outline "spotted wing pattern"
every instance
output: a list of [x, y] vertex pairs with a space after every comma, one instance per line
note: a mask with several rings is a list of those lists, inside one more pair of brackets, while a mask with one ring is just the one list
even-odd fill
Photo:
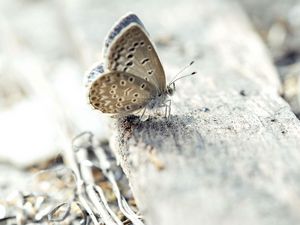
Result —
[[91, 104], [94, 108], [99, 110], [104, 113], [119, 114], [124, 114], [133, 112], [139, 109], [143, 109], [155, 95], [155, 90], [154, 86], [150, 83], [132, 74], [125, 72], [118, 72], [114, 71], [112, 72], [105, 73], [95, 80], [90, 84], [88, 97]]
[[133, 24], [135, 24], [141, 26], [145, 31], [143, 23], [140, 20], [135, 14], [131, 13], [129, 13], [119, 20], [113, 27], [106, 38], [104, 48], [103, 55], [105, 55], [111, 44], [117, 37], [121, 35], [124, 30], [128, 27]]
[[156, 52], [140, 20], [134, 15], [130, 14], [119, 22], [113, 29], [109, 36], [104, 53], [104, 57], [106, 60], [105, 66], [108, 70], [115, 71], [121, 71], [130, 73], [147, 81], [154, 85], [157, 92], [162, 93], [166, 88], [166, 83], [165, 74], [163, 68]]

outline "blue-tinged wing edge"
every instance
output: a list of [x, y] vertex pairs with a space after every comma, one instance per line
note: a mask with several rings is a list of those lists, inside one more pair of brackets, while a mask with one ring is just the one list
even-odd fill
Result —
[[108, 49], [111, 44], [116, 38], [123, 30], [129, 27], [129, 25], [136, 24], [140, 26], [145, 30], [144, 26], [140, 19], [133, 13], [129, 13], [123, 17], [114, 25], [112, 29], [107, 36], [105, 40], [103, 52], [103, 55], [104, 57]]
[[89, 70], [85, 76], [85, 78], [84, 83], [87, 88], [94, 80], [95, 80], [101, 76], [105, 72], [104, 65], [103, 63], [99, 63], [101, 64], [93, 65], [92, 69]]

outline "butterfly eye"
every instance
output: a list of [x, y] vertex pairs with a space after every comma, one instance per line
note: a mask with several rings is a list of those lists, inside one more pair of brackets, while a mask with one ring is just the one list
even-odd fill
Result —
[[110, 90], [110, 94], [115, 94], [116, 93], [115, 90]]
[[128, 79], [130, 83], [133, 83], [134, 82], [134, 78], [132, 77], [131, 77]]
[[131, 106], [129, 105], [128, 104], [125, 108], [127, 109], [125, 110], [131, 110]]
[[117, 87], [115, 84], [111, 86], [112, 89], [116, 89]]
[[124, 100], [121, 96], [118, 100], [118, 102], [120, 102], [124, 101]]
[[144, 89], [146, 86], [144, 83], [139, 87], [142, 89]]
[[150, 45], [148, 45], [148, 49], [149, 51], [152, 50], [152, 46]]
[[141, 41], [140, 44], [142, 46], [144, 46], [145, 42], [144, 44], [144, 41]]
[[135, 103], [137, 100], [138, 99], [132, 99], [132, 103]]
[[137, 93], [136, 93], [132, 96], [137, 97], [140, 95]]

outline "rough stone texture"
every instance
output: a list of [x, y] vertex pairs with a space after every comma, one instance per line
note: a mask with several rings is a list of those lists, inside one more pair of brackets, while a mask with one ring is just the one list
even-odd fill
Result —
[[[177, 82], [177, 91], [172, 99], [172, 115], [169, 120], [162, 118], [151, 118], [143, 122], [138, 122], [137, 118], [131, 117], [118, 121], [118, 133], [114, 148], [118, 155], [121, 164], [128, 176], [139, 206], [148, 224], [225, 224], [238, 225], [257, 224], [288, 225], [300, 223], [300, 195], [300, 124], [288, 105], [280, 96], [280, 84], [278, 76], [261, 41], [252, 29], [244, 15], [235, 3], [224, 1], [204, 1], [199, 4], [191, 4], [181, 9], [183, 14], [191, 16], [181, 20], [176, 20], [176, 28], [170, 25], [170, 29], [182, 30], [176, 37], [178, 41], [177, 46], [184, 45], [189, 47], [182, 60], [182, 51], [172, 51], [172, 58], [182, 62], [190, 57], [198, 56], [196, 66], [192, 68], [200, 73], [195, 77], [189, 78]], [[164, 57], [169, 54], [162, 48], [158, 52]], [[169, 6], [176, 12], [176, 7]], [[163, 26], [158, 25], [158, 30]]]
[[[139, 123], [134, 119], [121, 122], [119, 138], [114, 144], [119, 145], [119, 158], [130, 179], [136, 198], [148, 224], [273, 224], [299, 224], [299, 157], [299, 121], [295, 118], [288, 105], [279, 97], [280, 83], [263, 45], [241, 12], [232, 2], [212, 0], [208, 1], [190, 0], [116, 1], [80, 0], [52, 1], [12, 0], [0, 2], [1, 58], [0, 66], [1, 106], [1, 115], [9, 115], [13, 123], [3, 117], [7, 127], [1, 123], [2, 138], [0, 151], [2, 155], [12, 153], [12, 159], [20, 157], [22, 163], [33, 164], [26, 156], [38, 156], [20, 137], [29, 141], [44, 157], [47, 146], [51, 151], [58, 142], [50, 133], [62, 137], [56, 124], [68, 124], [74, 134], [89, 129], [99, 135], [105, 126], [105, 116], [93, 115], [85, 106], [84, 91], [81, 82], [84, 71], [98, 58], [104, 37], [117, 18], [130, 11], [139, 15], [157, 45], [159, 54], [167, 72], [168, 80], [184, 65], [193, 59], [197, 61], [193, 68], [199, 75], [176, 82], [177, 91], [173, 97], [172, 116], [170, 120], [154, 119]], [[292, 16], [282, 7], [283, 1], [253, 1], [243, 0], [253, 18], [258, 14], [256, 25], [268, 30], [275, 16], [271, 8], [276, 8], [279, 15]], [[28, 105], [32, 113], [24, 114], [24, 108], [18, 107], [23, 89], [18, 87], [19, 83], [30, 88], [25, 97], [36, 95], [43, 104], [33, 102], [35, 106]], [[35, 115], [44, 116], [43, 110], [49, 112], [55, 121], [42, 119], [45, 123], [39, 123]], [[296, 28], [294, 33], [287, 32], [296, 39], [287, 38], [288, 46], [294, 46], [299, 42]], [[15, 121], [23, 121], [40, 125], [42, 129], [33, 129]], [[15, 104], [18, 115], [4, 105], [10, 99], [9, 106]], [[290, 0], [291, 8], [294, 15], [298, 8], [293, 5], [297, 1]], [[21, 143], [23, 148], [17, 148], [23, 155], [13, 149], [15, 143]], [[299, 27], [297, 20], [292, 20], [290, 26]], [[4, 179], [7, 173], [3, 168], [1, 175]], [[57, 110], [57, 115], [44, 105]], [[9, 137], [19, 141], [8, 142]]]

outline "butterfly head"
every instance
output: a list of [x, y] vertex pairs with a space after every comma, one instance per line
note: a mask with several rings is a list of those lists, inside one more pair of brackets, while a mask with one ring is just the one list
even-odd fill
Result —
[[181, 76], [179, 76], [180, 74], [192, 65], [194, 64], [194, 61], [191, 62], [180, 70], [174, 77], [171, 82], [167, 85], [166, 91], [165, 91], [167, 95], [172, 96], [174, 94], [175, 90], [175, 83], [176, 81], [186, 77], [191, 76], [196, 74], [196, 72], [193, 72], [189, 74]]
[[175, 90], [175, 83], [169, 83], [171, 84], [167, 85], [166, 92], [167, 95], [172, 96], [174, 94]]
[[197, 72], [192, 72], [192, 73], [182, 76], [172, 80], [167, 86], [166, 90], [166, 94], [170, 96], [172, 96], [174, 93], [176, 89], [175, 87], [175, 83], [176, 81], [186, 77], [195, 75], [196, 73]]

